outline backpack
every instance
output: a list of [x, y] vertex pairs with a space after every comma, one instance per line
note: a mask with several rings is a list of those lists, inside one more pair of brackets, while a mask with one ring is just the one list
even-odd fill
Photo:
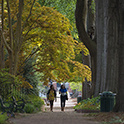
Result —
[[54, 96], [55, 92], [54, 94], [55, 91], [53, 90], [49, 90], [48, 93], [48, 100], [51, 100], [49, 101], [54, 100], [55, 94]]

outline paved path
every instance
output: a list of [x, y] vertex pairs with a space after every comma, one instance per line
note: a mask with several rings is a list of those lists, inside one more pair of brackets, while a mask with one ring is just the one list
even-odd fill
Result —
[[83, 115], [78, 113], [70, 112], [43, 112], [45, 113], [41, 113], [28, 116], [14, 119], [10, 121], [14, 122], [14, 124], [99, 124], [99, 123], [92, 121], [88, 120], [90, 119], [86, 117], [83, 117]]
[[15, 124], [100, 124], [100, 123], [92, 121], [91, 118], [87, 117], [83, 117], [83, 114], [81, 113], [76, 113], [73, 108], [73, 107], [75, 103], [75, 102], [72, 101], [72, 99], [69, 99], [66, 104], [65, 112], [61, 112], [60, 109], [60, 101], [58, 98], [56, 103], [54, 103], [54, 107], [53, 111], [55, 112], [51, 112], [50, 113], [48, 105], [47, 107], [46, 105], [46, 109], [47, 111], [35, 114], [33, 114], [26, 116], [22, 117], [22, 116], [17, 118], [17, 117], [10, 120]]

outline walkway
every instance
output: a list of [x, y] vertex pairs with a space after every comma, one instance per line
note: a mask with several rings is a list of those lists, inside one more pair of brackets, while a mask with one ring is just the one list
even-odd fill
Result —
[[58, 98], [56, 103], [54, 103], [54, 107], [53, 111], [55, 112], [51, 112], [50, 113], [48, 105], [47, 107], [46, 105], [46, 111], [44, 112], [39, 113], [35, 114], [31, 114], [27, 116], [11, 119], [11, 121], [15, 124], [100, 124], [97, 122], [95, 122], [90, 119], [92, 118], [87, 117], [83, 117], [83, 114], [81, 113], [76, 113], [73, 108], [73, 107], [76, 102], [73, 102], [72, 99], [69, 99], [66, 104], [65, 112], [61, 112], [60, 109], [60, 102], [59, 98]]

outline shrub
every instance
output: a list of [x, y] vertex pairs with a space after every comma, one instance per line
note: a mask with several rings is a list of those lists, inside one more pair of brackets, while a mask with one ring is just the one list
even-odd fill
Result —
[[7, 119], [8, 119], [7, 115], [5, 114], [0, 114], [0, 124], [5, 124]]
[[42, 104], [43, 106], [44, 104], [43, 98], [42, 100], [40, 97], [39, 97], [36, 96], [32, 98], [32, 103], [34, 106], [36, 111], [41, 111]]
[[[26, 113], [30, 113], [34, 112], [41, 111], [42, 104], [43, 106], [44, 104], [44, 100], [37, 96], [31, 95], [30, 95], [27, 100], [27, 102], [30, 102], [26, 104], [24, 109]], [[30, 109], [30, 106], [32, 110], [31, 111], [27, 109]]]
[[25, 103], [24, 111], [27, 113], [33, 113], [35, 110], [35, 108], [33, 104], [29, 103], [27, 103], [26, 105]]
[[80, 102], [75, 106], [74, 105], [74, 109], [78, 109], [87, 110], [100, 110], [100, 99], [99, 101], [100, 97], [95, 97], [91, 99], [89, 98], [85, 100], [83, 100]]

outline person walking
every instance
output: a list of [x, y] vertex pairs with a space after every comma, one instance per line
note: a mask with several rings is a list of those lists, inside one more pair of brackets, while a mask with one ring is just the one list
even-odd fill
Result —
[[68, 100], [67, 90], [64, 85], [61, 85], [61, 87], [59, 91], [59, 94], [61, 94], [60, 98], [61, 102], [61, 111], [64, 111], [65, 105], [66, 100]]
[[49, 90], [48, 91], [47, 96], [47, 100], [49, 100], [50, 104], [50, 109], [53, 113], [53, 107], [54, 99], [56, 102], [56, 92], [53, 85], [51, 85]]

